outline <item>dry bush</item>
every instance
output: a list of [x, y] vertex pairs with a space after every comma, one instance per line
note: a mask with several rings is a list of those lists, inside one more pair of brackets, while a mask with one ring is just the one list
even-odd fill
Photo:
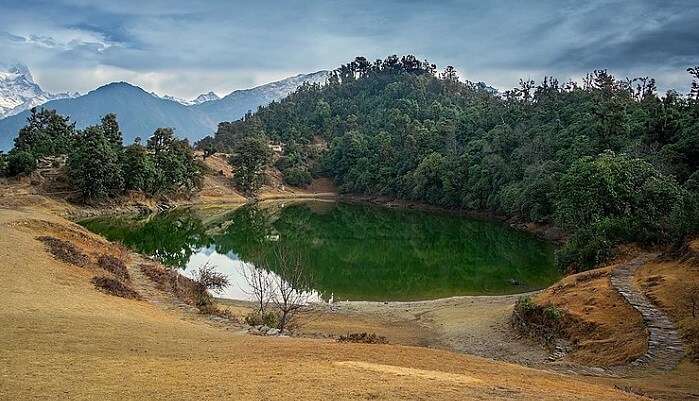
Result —
[[98, 265], [103, 269], [113, 274], [117, 277], [126, 281], [130, 281], [130, 276], [126, 266], [124, 262], [120, 259], [110, 255], [103, 255], [99, 256], [98, 261]]
[[261, 314], [259, 311], [252, 311], [245, 315], [244, 318], [245, 323], [251, 326], [258, 326], [277, 327], [279, 323], [280, 318], [279, 314], [272, 311], [267, 311]]
[[369, 334], [365, 332], [361, 333], [353, 333], [345, 335], [340, 336], [337, 341], [340, 342], [354, 343], [377, 344], [388, 344], [389, 342], [387, 338], [383, 336], [379, 336], [374, 333]]
[[64, 262], [83, 267], [89, 262], [89, 257], [82, 252], [70, 242], [49, 236], [38, 236], [36, 239], [44, 243], [48, 250], [55, 258]]
[[96, 276], [91, 281], [95, 286], [98, 289], [108, 294], [129, 299], [141, 299], [140, 294], [125, 284], [118, 280], [107, 276]]
[[154, 282], [159, 289], [171, 293], [184, 302], [188, 304], [197, 306], [199, 300], [199, 284], [195, 281], [189, 278], [183, 276], [176, 272], [154, 264], [140, 264], [139, 268], [141, 272]]
[[561, 310], [552, 305], [544, 306], [535, 303], [528, 297], [521, 297], [515, 306], [511, 318], [511, 322], [515, 329], [521, 333], [529, 337], [537, 340], [548, 346], [552, 346], [556, 339], [564, 337], [564, 333], [562, 321], [564, 316]]

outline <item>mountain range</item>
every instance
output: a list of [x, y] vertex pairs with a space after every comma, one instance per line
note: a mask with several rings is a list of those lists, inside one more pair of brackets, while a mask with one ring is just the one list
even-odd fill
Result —
[[302, 74], [249, 89], [236, 90], [220, 99], [213, 91], [189, 101], [150, 93], [137, 86], [124, 82], [115, 82], [102, 86], [83, 95], [52, 95], [45, 92], [34, 82], [28, 68], [20, 65], [5, 69], [5, 73], [0, 76], [0, 107], [5, 107], [6, 113], [0, 121], [0, 150], [9, 150], [20, 128], [24, 126], [30, 112], [29, 108], [39, 105], [44, 108], [57, 110], [61, 114], [69, 116], [78, 129], [97, 123], [104, 114], [116, 113], [126, 143], [132, 142], [136, 137], [147, 138], [159, 127], [173, 127], [177, 135], [195, 141], [215, 131], [219, 122], [237, 120], [247, 112], [285, 97], [304, 83], [324, 83], [330, 74], [327, 70], [308, 74]]

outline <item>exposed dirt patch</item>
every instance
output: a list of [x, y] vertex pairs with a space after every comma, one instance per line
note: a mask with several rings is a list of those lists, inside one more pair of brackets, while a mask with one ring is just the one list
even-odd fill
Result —
[[611, 286], [609, 276], [612, 266], [566, 277], [532, 299], [541, 306], [554, 306], [565, 313], [562, 328], [565, 336], [573, 342], [574, 350], [567, 356], [573, 361], [594, 366], [610, 366], [628, 363], [645, 353], [647, 345], [647, 334], [641, 315], [632, 308]]

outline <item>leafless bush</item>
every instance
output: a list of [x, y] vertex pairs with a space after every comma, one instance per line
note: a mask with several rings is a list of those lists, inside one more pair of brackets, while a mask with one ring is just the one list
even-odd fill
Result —
[[272, 301], [280, 313], [278, 328], [281, 332], [287, 330], [295, 324], [295, 318], [298, 312], [309, 302], [311, 295], [308, 291], [310, 288], [310, 278], [304, 268], [302, 260], [299, 254], [290, 252], [282, 247], [277, 247], [274, 251], [274, 257], [276, 264], [276, 270], [277, 274], [272, 277], [274, 284], [274, 293], [272, 297]]
[[379, 336], [374, 333], [369, 334], [365, 332], [361, 333], [353, 333], [345, 335], [340, 336], [337, 341], [340, 342], [362, 343], [369, 344], [388, 344], [389, 342], [387, 338], [383, 336]]
[[101, 255], [98, 259], [98, 265], [103, 269], [124, 280], [130, 281], [130, 276], [126, 266], [124, 262], [120, 259], [110, 255]]
[[226, 288], [229, 284], [227, 277], [222, 273], [215, 271], [215, 267], [207, 262], [194, 273], [194, 281], [197, 287], [196, 298], [196, 304], [198, 308], [204, 312], [208, 312], [213, 303], [209, 291], [219, 292]]
[[258, 268], [251, 264], [245, 264], [242, 270], [243, 276], [249, 288], [243, 288], [242, 291], [249, 295], [254, 299], [258, 309], [256, 312], [259, 316], [262, 321], [266, 313], [266, 309], [274, 293], [274, 284], [271, 273], [261, 268]]
[[153, 281], [160, 290], [171, 292], [178, 298], [190, 304], [197, 304], [198, 284], [193, 280], [182, 276], [177, 273], [170, 270], [154, 264], [140, 264], [139, 268], [143, 274]]
[[43, 242], [48, 249], [48, 250], [56, 259], [79, 266], [83, 267], [89, 262], [89, 258], [70, 242], [49, 236], [40, 236], [35, 239]]
[[98, 289], [108, 294], [129, 299], [141, 299], [140, 294], [117, 279], [105, 276], [96, 276], [91, 281]]

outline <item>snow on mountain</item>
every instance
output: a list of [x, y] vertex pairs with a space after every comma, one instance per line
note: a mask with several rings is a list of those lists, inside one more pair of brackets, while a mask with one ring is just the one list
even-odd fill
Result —
[[204, 102], [200, 104], [194, 105], [192, 107], [205, 113], [211, 117], [214, 121], [232, 121], [243, 116], [248, 111], [256, 111], [258, 107], [266, 105], [274, 101], [280, 100], [292, 93], [305, 83], [317, 83], [324, 84], [330, 76], [330, 71], [319, 71], [311, 74], [301, 74], [278, 81], [259, 86], [253, 88], [233, 91], [224, 97], [218, 100]]
[[45, 103], [51, 100], [79, 96], [78, 93], [71, 94], [67, 93], [52, 94], [44, 91], [34, 80], [32, 75], [27, 66], [21, 64], [7, 65], [0, 64], [0, 118], [6, 117], [17, 114], [23, 111]]
[[221, 99], [217, 94], [212, 91], [209, 92], [205, 94], [201, 94], [190, 102], [192, 102], [192, 104], [200, 104], [208, 101], [219, 100]]
[[256, 87], [251, 89], [239, 91], [235, 91], [225, 97], [231, 96], [239, 92], [248, 91], [253, 91], [259, 96], [271, 99], [281, 99], [289, 95], [305, 83], [313, 84], [314, 83], [318, 83], [322, 84], [326, 82], [330, 75], [330, 71], [318, 71], [318, 72], [307, 74], [301, 74], [278, 81]]
[[212, 91], [205, 94], [201, 94], [195, 98], [191, 100], [187, 100], [180, 98], [168, 95], [160, 95], [155, 92], [150, 92], [150, 94], [157, 97], [162, 99], [176, 102], [186, 106], [190, 106], [200, 104], [209, 101], [215, 100], [219, 100], [221, 98]]
[[[132, 142], [135, 137], [147, 138], [158, 127], [173, 127], [177, 134], [194, 142], [215, 131], [219, 122], [238, 120], [249, 111], [255, 112], [259, 107], [284, 98], [304, 83], [325, 83], [330, 74], [327, 70], [309, 74], [302, 74], [279, 81], [248, 89], [234, 91], [222, 98], [211, 92], [201, 95], [190, 101], [175, 98], [171, 96], [161, 96], [125, 82], [115, 82], [100, 87], [81, 96], [51, 95], [44, 92], [34, 83], [28, 69], [20, 67], [7, 68], [0, 79], [5, 90], [0, 96], [8, 107], [25, 107], [14, 115], [0, 116], [0, 150], [9, 150], [17, 133], [24, 124], [29, 113], [26, 109], [52, 96], [54, 100], [47, 102], [44, 107], [55, 110], [64, 115], [68, 115], [79, 129], [97, 123], [103, 114], [116, 113], [126, 143]], [[54, 96], [61, 96], [69, 98], [57, 99]]]

